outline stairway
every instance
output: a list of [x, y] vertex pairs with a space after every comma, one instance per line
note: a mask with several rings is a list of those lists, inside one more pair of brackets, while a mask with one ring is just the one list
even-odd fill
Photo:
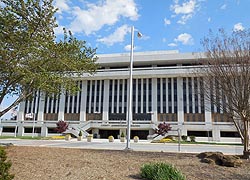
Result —
[[82, 131], [82, 133], [83, 137], [87, 137], [89, 134], [86, 130], [90, 128], [90, 123], [88, 122], [83, 123], [85, 124], [69, 124], [69, 125], [68, 129], [63, 133], [66, 134], [70, 134], [76, 137], [80, 136], [79, 135], [79, 132]]

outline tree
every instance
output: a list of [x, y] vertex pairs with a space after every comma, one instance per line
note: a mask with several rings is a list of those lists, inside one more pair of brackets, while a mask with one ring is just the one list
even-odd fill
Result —
[[207, 60], [202, 60], [203, 66], [199, 73], [203, 76], [203, 88], [202, 90], [205, 96], [206, 100], [210, 101], [212, 104], [222, 116], [233, 122], [241, 138], [244, 145], [244, 151], [243, 153], [245, 158], [249, 158], [249, 132], [250, 110], [250, 30], [236, 31], [229, 35], [221, 28], [217, 34], [210, 32], [209, 36], [205, 38], [202, 42], [205, 49], [205, 56]]
[[170, 124], [168, 124], [165, 122], [161, 123], [160, 123], [155, 131], [155, 133], [158, 135], [156, 137], [160, 135], [165, 136], [166, 134], [166, 132], [167, 134], [169, 130], [171, 130]]
[[57, 122], [56, 125], [57, 127], [55, 129], [56, 132], [61, 133], [65, 132], [68, 128], [68, 123], [62, 120], [61, 120]]
[[22, 101], [33, 96], [35, 91], [40, 91], [45, 92], [49, 95], [61, 93], [62, 89], [75, 93], [78, 89], [75, 82], [74, 77], [87, 73], [94, 73], [97, 68], [96, 62], [97, 58], [95, 54], [96, 50], [86, 46], [86, 42], [78, 40], [72, 36], [72, 32], [64, 30], [64, 39], [56, 42], [56, 37], [54, 33], [54, 28], [57, 27], [56, 20], [54, 16], [56, 11], [52, 4], [53, 0], [0, 0], [0, 86], [0, 105], [6, 96], [16, 95], [17, 99], [11, 105], [0, 112], [0, 117]]

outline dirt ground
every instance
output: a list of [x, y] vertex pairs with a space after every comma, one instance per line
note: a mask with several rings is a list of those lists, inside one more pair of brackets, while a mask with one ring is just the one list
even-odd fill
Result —
[[250, 162], [244, 159], [242, 167], [235, 168], [223, 167], [215, 165], [210, 165], [205, 163], [201, 163], [195, 154], [158, 153], [154, 152], [134, 152], [103, 150], [90, 150], [58, 148], [34, 147], [23, 147], [11, 146], [6, 149], [8, 157], [12, 162], [11, 173], [15, 173], [15, 180], [137, 180], [141, 179], [139, 174], [142, 164], [150, 162], [165, 162], [173, 164], [185, 174], [188, 180], [250, 180]]

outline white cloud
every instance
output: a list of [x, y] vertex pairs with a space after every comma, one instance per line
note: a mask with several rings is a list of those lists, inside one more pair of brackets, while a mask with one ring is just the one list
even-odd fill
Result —
[[[130, 51], [131, 49], [131, 45], [129, 44], [125, 46], [124, 49], [126, 51]], [[138, 46], [134, 46], [134, 50], [138, 50], [140, 48]]]
[[208, 20], [208, 22], [211, 22], [211, 17], [209, 17]]
[[63, 26], [59, 25], [59, 23], [57, 23], [58, 25], [58, 27], [54, 28], [54, 32], [56, 35], [60, 35], [64, 34], [63, 28], [65, 28]]
[[186, 21], [192, 18], [193, 15], [192, 14], [189, 14], [181, 16], [181, 19], [177, 21], [177, 23], [182, 24], [186, 24]]
[[59, 9], [58, 10], [57, 12], [60, 14], [64, 11], [69, 11], [70, 9], [69, 5], [66, 3], [69, 1], [65, 0], [55, 0], [55, 5], [54, 6]]
[[243, 23], [237, 23], [236, 25], [235, 23], [233, 30], [236, 31], [243, 31], [245, 29], [242, 24]]
[[[176, 15], [181, 15], [181, 19], [177, 21], [177, 23], [182, 24], [186, 24], [186, 21], [192, 18], [194, 13], [195, 13], [195, 11], [199, 6], [196, 1], [197, 0], [190, 0], [181, 4], [180, 5], [178, 0], [175, 0], [174, 3], [174, 5], [171, 5], [170, 8], [175, 14]], [[174, 17], [173, 15], [172, 17]]]
[[178, 45], [175, 43], [169, 43], [168, 46], [171, 47], [176, 47]]
[[164, 18], [164, 24], [166, 25], [170, 25], [171, 23], [172, 22], [168, 19]]
[[69, 28], [70, 29], [74, 32], [85, 32], [86, 36], [94, 32], [99, 30], [105, 25], [112, 25], [116, 23], [121, 17], [129, 18], [129, 19], [134, 21], [138, 19], [139, 16], [137, 8], [135, 3], [134, 0], [129, 0], [125, 1], [121, 0], [104, 0], [106, 1], [102, 1], [98, 4], [87, 4], [87, 8], [86, 10], [82, 9], [79, 7], [74, 7], [72, 13], [74, 17], [74, 18]]
[[194, 12], [195, 8], [196, 1], [195, 0], [191, 0], [187, 2], [185, 2], [181, 5], [178, 4], [178, 1], [175, 2], [175, 5], [171, 5], [171, 9], [175, 12], [175, 14], [179, 15], [177, 14], [189, 14]]
[[109, 36], [97, 39], [97, 41], [107, 45], [112, 46], [114, 44], [119, 42], [123, 42], [126, 34], [130, 32], [130, 28], [126, 25], [124, 25], [116, 29], [116, 31], [112, 34], [109, 35]]
[[223, 4], [220, 8], [221, 10], [225, 10], [227, 8], [227, 4]]
[[194, 41], [191, 35], [186, 33], [182, 33], [184, 34], [180, 34], [177, 38], [174, 39], [175, 42], [180, 42], [184, 45], [191, 45], [195, 42]]

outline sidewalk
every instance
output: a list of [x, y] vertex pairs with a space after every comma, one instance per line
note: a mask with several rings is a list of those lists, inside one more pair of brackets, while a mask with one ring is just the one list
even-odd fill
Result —
[[[243, 146], [231, 145], [224, 145], [202, 144], [181, 144], [179, 150], [178, 143], [168, 143], [164, 144], [160, 143], [151, 143], [147, 140], [141, 140], [137, 143], [134, 143], [132, 139], [130, 145], [132, 150], [137, 151], [141, 151], [164, 152], [170, 152], [193, 153], [198, 153], [208, 151], [219, 151], [225, 154], [242, 154], [243, 150]], [[33, 140], [11, 139], [0, 139], [0, 143], [11, 143], [16, 146], [27, 146], [48, 147], [71, 148], [88, 149], [92, 149], [115, 150], [125, 150], [126, 146], [126, 142], [122, 144], [118, 138], [113, 142], [108, 142], [108, 139], [95, 139], [91, 142], [87, 142], [84, 138], [83, 141], [77, 141], [77, 139], [73, 139], [69, 141], [61, 140]]]

